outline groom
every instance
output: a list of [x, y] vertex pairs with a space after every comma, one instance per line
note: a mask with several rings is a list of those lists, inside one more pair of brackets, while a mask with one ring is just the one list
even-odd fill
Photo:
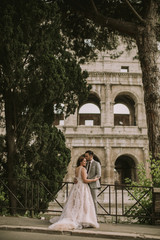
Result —
[[[94, 153], [91, 151], [89, 150], [85, 152], [85, 158], [87, 161], [86, 170], [87, 168], [88, 179], [92, 179], [96, 177], [100, 178], [101, 176], [101, 168], [100, 163], [94, 160], [93, 157]], [[99, 180], [95, 182], [93, 182], [89, 184], [91, 192], [95, 207], [97, 213], [97, 201], [98, 189], [100, 188], [100, 184]]]

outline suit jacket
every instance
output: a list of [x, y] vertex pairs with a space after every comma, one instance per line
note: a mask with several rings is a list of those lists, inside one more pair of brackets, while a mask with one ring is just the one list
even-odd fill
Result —
[[[93, 159], [93, 163], [92, 161], [88, 174], [88, 179], [94, 179], [95, 177], [99, 177], [100, 179], [101, 175], [101, 168], [100, 163], [96, 161]], [[93, 188], [98, 188], [102, 187], [100, 185], [100, 181], [98, 180], [95, 182], [89, 183], [90, 187]], [[87, 164], [88, 166], [88, 161]]]

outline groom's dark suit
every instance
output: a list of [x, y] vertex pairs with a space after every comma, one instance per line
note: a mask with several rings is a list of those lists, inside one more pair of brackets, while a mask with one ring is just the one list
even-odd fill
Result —
[[[100, 163], [96, 161], [93, 159], [92, 158], [91, 163], [88, 173], [88, 179], [94, 179], [96, 177], [100, 178], [101, 176], [101, 168]], [[89, 183], [89, 187], [90, 185], [91, 192], [95, 206], [96, 212], [97, 210], [97, 198], [98, 190], [100, 187], [100, 181], [98, 180], [95, 182]], [[86, 169], [88, 169], [89, 161], [87, 161]]]

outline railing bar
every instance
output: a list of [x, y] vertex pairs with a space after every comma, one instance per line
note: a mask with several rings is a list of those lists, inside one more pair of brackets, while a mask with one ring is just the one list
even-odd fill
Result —
[[12, 195], [18, 202], [24, 209], [25, 207], [24, 206], [19, 200], [16, 196], [9, 188], [5, 183], [1, 181], [2, 183]]
[[[126, 191], [136, 200], [137, 200], [130, 191], [131, 190], [129, 190], [125, 188]], [[152, 189], [148, 189], [147, 192], [144, 193], [145, 195], [149, 193], [151, 190]]]
[[65, 183], [57, 190], [56, 195], [67, 183], [68, 182]]
[[124, 190], [122, 186], [122, 215], [124, 214], [124, 191], [123, 190]]
[[117, 186], [115, 186], [115, 200], [116, 214], [116, 223], [118, 223], [117, 212]]
[[[108, 202], [108, 205], [109, 209], [105, 209], [105, 204], [103, 208], [103, 203], [102, 205], [98, 202], [99, 206], [103, 209], [104, 213], [105, 214], [97, 214], [100, 215], [108, 215], [116, 217], [116, 224], [118, 221], [118, 216], [135, 217], [153, 219], [151, 220], [156, 219], [156, 216], [152, 215], [154, 208], [152, 208], [152, 213], [149, 212], [143, 205], [142, 199], [146, 196], [150, 196], [153, 190], [153, 187], [140, 186], [136, 186], [122, 185], [121, 191], [118, 191], [119, 188], [113, 184], [101, 184], [101, 186], [105, 188], [98, 194], [98, 198], [101, 194], [104, 194], [105, 190], [108, 189], [107, 193], [109, 194], [107, 204]], [[5, 188], [12, 194], [17, 201], [22, 207], [16, 207], [16, 209], [21, 209], [25, 210], [26, 209], [35, 211], [34, 210], [36, 209], [41, 210], [40, 207], [40, 192], [41, 186], [53, 197], [53, 201], [55, 201], [63, 210], [63, 207], [58, 201], [56, 198], [55, 193], [53, 194], [46, 186], [44, 181], [31, 180], [25, 179], [25, 183], [22, 187], [24, 186], [26, 190], [22, 190], [25, 195], [25, 204], [21, 203], [14, 193], [10, 190], [8, 186], [0, 179], [0, 181]], [[125, 198], [124, 194], [127, 192], [128, 193], [128, 197], [131, 196], [134, 200], [137, 203], [134, 203], [131, 207], [132, 201], [130, 205], [131, 206], [125, 213]], [[130, 211], [137, 205], [138, 205], [142, 207], [144, 215], [127, 215], [132, 212]], [[135, 187], [143, 189], [142, 190], [142, 194], [143, 194], [138, 200], [136, 196], [135, 197], [132, 191]], [[69, 183], [74, 184], [71, 182], [62, 182], [62, 186], [59, 189], [56, 194], [60, 191], [66, 186], [66, 194], [68, 198], [69, 190]], [[122, 215], [119, 214], [118, 204], [119, 198], [121, 193], [122, 195], [120, 199], [121, 199], [121, 204], [122, 212], [121, 210]], [[114, 193], [115, 191], [115, 197], [113, 196], [115, 199], [115, 203], [112, 197], [112, 191], [111, 187], [115, 187], [113, 194]], [[58, 210], [53, 210], [43, 209], [44, 211], [57, 212], [63, 212]], [[115, 208], [114, 212], [112, 214], [112, 208], [113, 208], [112, 204], [114, 204]], [[29, 181], [32, 184], [28, 186]], [[28, 189], [29, 186], [31, 186], [32, 187]], [[38, 196], [34, 196], [35, 193]], [[31, 197], [30, 199], [28, 198]], [[14, 207], [9, 207], [12, 208]]]
[[137, 203], [141, 205], [140, 206], [146, 211], [146, 214], [148, 212], [150, 214], [146, 208], [140, 203], [141, 199], [145, 197], [143, 196], [145, 196], [149, 193], [150, 189], [149, 188], [148, 192], [144, 193], [141, 197], [141, 198], [137, 200], [133, 195], [132, 192], [131, 194], [129, 190], [128, 193], [130, 193], [132, 197], [136, 200], [136, 202], [127, 212], [131, 210]]
[[[49, 190], [43, 183], [43, 181], [41, 184], [47, 191], [52, 197], [53, 195]], [[57, 198], [53, 198], [53, 201], [57, 201], [56, 202], [63, 210], [63, 206], [55, 199]], [[64, 184], [64, 186], [65, 186], [65, 185]]]
[[96, 196], [98, 197], [110, 186], [108, 185]]
[[[151, 189], [154, 187], [146, 186], [138, 186], [140, 185], [131, 186], [126, 184], [125, 186], [123, 185], [117, 185], [121, 187], [122, 186], [126, 188], [128, 187], [129, 188], [136, 188], [134, 187], [142, 188], [146, 188]], [[106, 186], [107, 184], [107, 188], [109, 186], [113, 186], [114, 188], [115, 184], [109, 184], [101, 183], [101, 186]], [[36, 179], [24, 179], [24, 181], [29, 182], [33, 181], [33, 182], [38, 180]], [[67, 183], [71, 184], [69, 183], [73, 184], [73, 182], [66, 181], [66, 182], [58, 182], [63, 184], [64, 183], [64, 185]], [[37, 181], [42, 182], [46, 183], [44, 182], [46, 181], [39, 180]], [[23, 180], [21, 178], [17, 178], [17, 180]], [[14, 178], [9, 178], [9, 179], [13, 180], [12, 179], [14, 180]], [[0, 181], [2, 181], [1, 178]], [[52, 181], [52, 179], [49, 180]], [[3, 179], [4, 181], [4, 178]], [[8, 180], [8, 177], [7, 179]]]
[[109, 212], [111, 215], [111, 186], [109, 186]]
[[[43, 182], [41, 183], [40, 183], [47, 191], [51, 196], [54, 196], [50, 191], [44, 184]], [[55, 196], [57, 194], [56, 192]], [[60, 188], [60, 190], [61, 190], [61, 189]]]
[[33, 180], [31, 183], [31, 204], [33, 210]]
[[63, 187], [62, 187], [58, 190], [56, 194], [53, 195], [50, 191], [44, 184], [45, 183], [41, 182], [39, 183], [46, 189], [49, 194], [50, 192], [51, 197], [52, 196], [56, 195], [66, 184], [71, 184], [69, 183], [74, 184], [71, 182], [66, 182], [63, 186]]
[[27, 194], [27, 189], [28, 185], [26, 180], [25, 185], [25, 208], [27, 208], [27, 197], [28, 199]]
[[106, 209], [97, 201], [98, 205], [108, 214], [106, 215], [110, 215]]
[[66, 196], [68, 199], [68, 184], [67, 182], [66, 189]]
[[39, 181], [37, 183], [37, 207], [39, 210], [39, 200], [40, 202], [39, 194], [40, 190]]

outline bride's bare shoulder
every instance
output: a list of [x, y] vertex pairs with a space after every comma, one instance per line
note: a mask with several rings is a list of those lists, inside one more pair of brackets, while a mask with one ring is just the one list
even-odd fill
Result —
[[79, 169], [80, 171], [81, 166], [77, 166], [79, 167], [76, 167], [75, 172], [76, 177], [78, 177]]
[[81, 174], [86, 174], [86, 168], [84, 167], [82, 167], [81, 172]]

